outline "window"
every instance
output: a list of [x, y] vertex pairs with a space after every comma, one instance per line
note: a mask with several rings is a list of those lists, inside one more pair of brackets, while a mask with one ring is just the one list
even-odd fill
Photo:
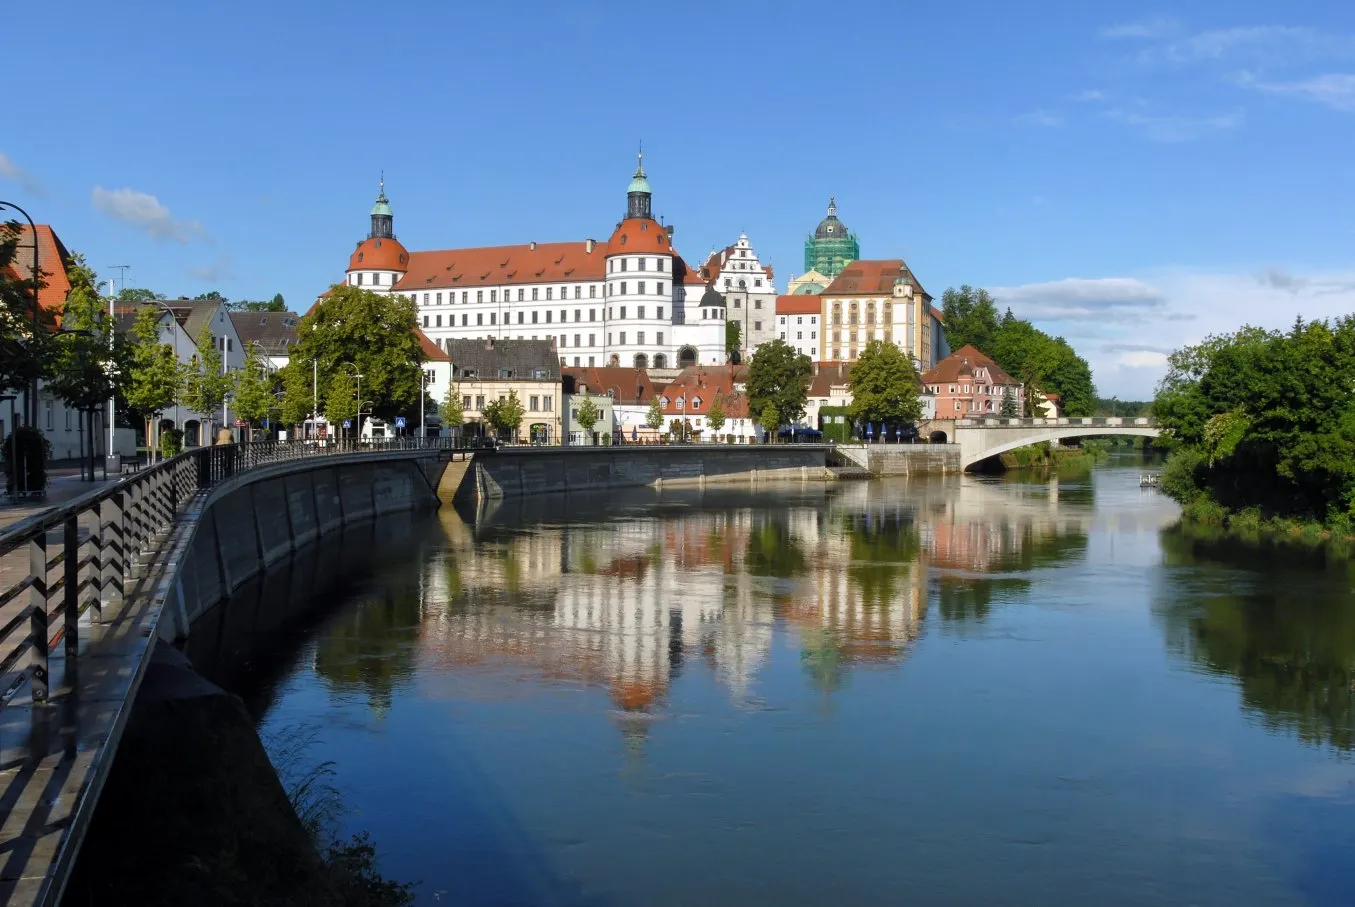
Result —
[[496, 322], [496, 317], [497, 313], [492, 312], [489, 314], [490, 320], [490, 324], [495, 326]]
[[478, 411], [483, 411], [485, 404], [485, 397], [482, 395], [477, 395], [475, 399], [475, 409]]
[[490, 302], [495, 303], [498, 301], [497, 296], [497, 290], [490, 290]]
[[811, 339], [817, 339], [817, 332], [815, 331], [811, 331]]
[[534, 324], [538, 323], [539, 314], [536, 310], [531, 313], [532, 316], [531, 321]]
[[646, 285], [644, 281], [639, 281], [638, 286], [637, 293], [640, 295], [644, 295], [646, 291]]
[[611, 347], [613, 340], [613, 335], [609, 332], [607, 336], [607, 344]]
[[659, 281], [656, 285], [656, 294], [661, 295], [664, 293], [664, 283]]
[[581, 314], [581, 310], [577, 308], [574, 312], [574, 319], [576, 323], [577, 323], [582, 321]]
[[549, 301], [553, 299], [553, 287], [546, 287], [545, 290], [545, 299]]
[[553, 399], [551, 395], [543, 395], [542, 400], [542, 411], [553, 412]]
[[627, 270], [627, 259], [621, 259], [621, 271], [624, 272]]
[[797, 322], [796, 320], [797, 325], [803, 324], [803, 317], [797, 316]]
[[620, 285], [619, 295], [627, 295], [627, 282], [623, 281]]
[[661, 271], [659, 272], [665, 271], [665, 261], [662, 257], [656, 260], [656, 270]]
[[470, 395], [463, 395], [462, 402], [462, 406], [463, 410], [472, 410], [472, 399]]
[[626, 306], [620, 306], [620, 319], [626, 319]]
[[538, 288], [533, 287], [531, 291], [531, 301], [538, 301]]
[[596, 289], [597, 289], [596, 285], [590, 285], [589, 290], [589, 298], [596, 298]]
[[[524, 299], [524, 291], [521, 287], [517, 291], [517, 301], [522, 302]], [[504, 299], [507, 300], [507, 294]]]
[[755, 287], [760, 287], [762, 284], [762, 280], [759, 278], [755, 278], [754, 283]]
[[741, 308], [741, 304], [742, 300], [737, 297], [734, 300], [734, 308]]
[[641, 257], [638, 261], [638, 270], [642, 271], [646, 270], [646, 260]]
[[435, 320], [437, 328], [442, 326], [442, 315], [438, 314]]
[[661, 346], [664, 344], [664, 332], [657, 332], [656, 337], [656, 343]]
[[664, 306], [658, 306], [657, 311], [656, 318], [662, 320], [664, 317]]
[[724, 283], [724, 287], [727, 289], [731, 287], [731, 282], [729, 278], [725, 278]]
[[442, 303], [442, 292], [437, 292], [435, 298], [436, 304], [441, 305]]
[[518, 315], [518, 324], [523, 324], [525, 317], [525, 313], [519, 310]]
[[615, 272], [615, 260], [609, 262], [609, 272]]
[[[588, 344], [590, 347], [595, 346], [595, 335], [590, 333], [588, 336], [589, 338]], [[591, 364], [591, 357], [590, 359], [590, 366]]]
[[477, 313], [477, 326], [482, 326], [484, 322], [484, 317], [483, 313]]
[[762, 322], [757, 320], [754, 324], [754, 328], [757, 332], [762, 330]]
[[463, 291], [462, 294], [461, 302], [464, 304], [468, 303], [468, 291]]
[[589, 367], [593, 367], [595, 363], [595, 356], [588, 356], [588, 363]]
[[623, 330], [619, 335], [620, 339], [620, 345], [626, 345], [626, 334]]
[[462, 317], [462, 326], [468, 326], [469, 323], [468, 318], [468, 313], [463, 312]]
[[639, 331], [637, 334], [636, 341], [637, 345], [643, 345], [645, 342], [645, 336], [643, 331]]
[[951, 394], [955, 394], [956, 392], [956, 386], [952, 385], [949, 386], [949, 391], [947, 391]]
[[784, 331], [780, 332], [779, 339], [784, 341], [786, 338], [786, 333], [787, 332]]
[[574, 298], [577, 299], [581, 298], [582, 287], [577, 284], [574, 288]]
[[477, 292], [477, 296], [476, 303], [483, 303], [483, 291], [481, 289]]
[[595, 312], [596, 310], [590, 308], [589, 313], [589, 321], [591, 322], [596, 320], [596, 316]]
[[539, 397], [535, 395], [531, 395], [529, 398], [529, 410], [534, 412], [539, 410]]
[[552, 323], [552, 311], [546, 309], [545, 313], [545, 323]]
[[576, 367], [580, 366], [580, 356], [573, 356], [573, 365]]
[[797, 332], [796, 335], [796, 339], [798, 340], [802, 340], [803, 338], [803, 333], [801, 332]]
[[422, 326], [425, 328], [429, 327], [430, 322], [428, 314], [427, 315], [422, 316]]

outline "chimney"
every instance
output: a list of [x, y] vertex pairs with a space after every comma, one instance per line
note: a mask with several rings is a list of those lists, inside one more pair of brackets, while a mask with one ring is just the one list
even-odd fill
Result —
[[674, 234], [674, 229], [673, 225], [668, 225], [664, 228], [667, 235], [671, 238]]
[[489, 351], [493, 350], [494, 346], [494, 338], [491, 336], [487, 336], [486, 339], [485, 349]]
[[594, 239], [590, 238], [586, 240], [586, 252], [591, 254], [595, 247], [596, 243]]
[[536, 251], [537, 244], [534, 240], [529, 243], [529, 251]]

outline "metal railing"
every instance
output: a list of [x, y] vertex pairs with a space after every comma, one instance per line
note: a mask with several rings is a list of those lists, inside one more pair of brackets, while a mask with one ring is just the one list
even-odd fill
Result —
[[377, 440], [264, 442], [196, 448], [150, 467], [70, 502], [49, 508], [0, 531], [0, 709], [27, 683], [34, 703], [46, 701], [50, 696], [49, 655], [62, 644], [71, 663], [79, 654], [81, 620], [98, 621], [105, 606], [120, 599], [139, 566], [148, 562], [177, 519], [197, 497], [235, 474], [266, 464], [308, 457], [397, 450], [461, 450], [450, 438]]

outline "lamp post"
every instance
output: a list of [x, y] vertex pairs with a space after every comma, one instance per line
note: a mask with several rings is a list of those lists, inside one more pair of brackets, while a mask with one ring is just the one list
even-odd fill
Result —
[[425, 414], [427, 372], [420, 367], [421, 375], [420, 415], [420, 435], [426, 437]]
[[362, 402], [360, 390], [360, 383], [363, 376], [357, 371], [357, 367], [353, 363], [345, 362], [340, 365], [352, 368], [356, 381], [356, 386], [357, 412], [356, 416], [358, 436], [360, 437], [361, 431], [361, 418]]
[[[40, 312], [39, 290], [40, 278], [38, 237], [34, 221], [24, 209], [12, 202], [0, 201], [0, 209], [9, 208], [19, 212], [29, 224], [31, 233], [33, 254], [31, 271], [33, 302], [32, 325], [32, 335], [35, 340], [38, 335]], [[28, 396], [28, 421], [30, 426], [36, 427], [38, 419], [38, 378], [34, 377], [31, 381]]]

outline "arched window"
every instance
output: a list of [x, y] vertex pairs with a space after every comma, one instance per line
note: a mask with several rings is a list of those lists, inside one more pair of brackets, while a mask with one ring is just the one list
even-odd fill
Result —
[[648, 360], [646, 355], [642, 353], [637, 353], [634, 357], [634, 367], [637, 368], [643, 369], [648, 367]]

